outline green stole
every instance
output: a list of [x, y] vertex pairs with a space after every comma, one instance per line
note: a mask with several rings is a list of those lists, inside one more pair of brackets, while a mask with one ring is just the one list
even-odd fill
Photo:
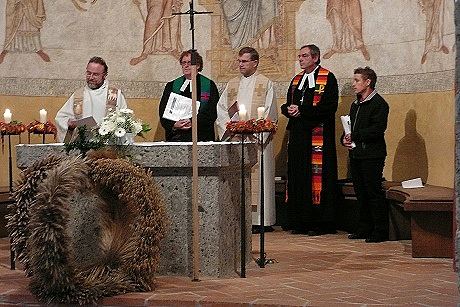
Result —
[[[200, 85], [200, 97], [199, 99], [200, 103], [206, 103], [209, 101], [210, 97], [210, 93], [211, 83], [210, 79], [207, 78], [200, 74], [196, 76], [199, 77]], [[185, 80], [185, 76], [181, 76], [173, 81], [172, 93], [173, 92], [179, 94], [181, 93], [180, 89], [182, 86]]]

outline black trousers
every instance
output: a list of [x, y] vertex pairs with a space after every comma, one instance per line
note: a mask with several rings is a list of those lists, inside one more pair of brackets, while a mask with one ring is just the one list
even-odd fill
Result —
[[350, 158], [350, 164], [353, 184], [359, 208], [359, 223], [357, 232], [364, 234], [382, 237], [388, 237], [388, 205], [385, 198], [385, 193], [382, 187], [382, 183], [384, 163], [385, 159], [356, 159]]

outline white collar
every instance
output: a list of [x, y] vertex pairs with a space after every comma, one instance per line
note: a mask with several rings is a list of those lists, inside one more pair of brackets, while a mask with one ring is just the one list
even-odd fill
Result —
[[99, 88], [95, 89], [91, 89], [87, 84], [85, 85], [86, 89], [90, 92], [96, 93], [101, 92], [105, 90], [106, 90], [106, 89], [108, 85], [108, 81], [106, 80], [105, 79], [103, 83]]
[[258, 73], [256, 72], [258, 71], [255, 72], [249, 76], [247, 77], [246, 78], [243, 74], [241, 77], [241, 80], [249, 80], [255, 78]]
[[363, 101], [358, 101], [358, 99], [357, 99], [353, 102], [356, 104], [361, 104], [373, 98], [377, 93], [378, 92], [374, 89]]
[[298, 88], [301, 89], [304, 87], [305, 80], [308, 78], [308, 87], [310, 88], [314, 88], [316, 84], [315, 81], [314, 75], [319, 66], [320, 65], [317, 65], [314, 70], [309, 73], [304, 73], [304, 74]]
[[191, 81], [190, 79], [185, 78], [185, 80], [183, 84], [180, 89], [181, 92], [184, 92], [188, 85], [190, 84], [190, 92], [192, 92], [192, 88]]

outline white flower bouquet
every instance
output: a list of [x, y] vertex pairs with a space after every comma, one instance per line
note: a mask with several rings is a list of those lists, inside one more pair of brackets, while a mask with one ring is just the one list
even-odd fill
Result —
[[143, 133], [151, 130], [148, 124], [142, 123], [142, 121], [135, 118], [133, 110], [126, 108], [110, 112], [103, 120], [98, 129], [96, 135], [96, 137], [105, 143], [108, 144], [127, 145], [133, 143], [134, 136], [138, 135], [143, 137]]

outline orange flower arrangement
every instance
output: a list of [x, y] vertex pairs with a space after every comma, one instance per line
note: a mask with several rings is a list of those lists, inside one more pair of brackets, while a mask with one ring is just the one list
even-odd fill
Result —
[[226, 128], [231, 132], [235, 134], [250, 134], [264, 132], [270, 132], [274, 133], [277, 129], [277, 124], [272, 121], [268, 119], [251, 119], [247, 121], [232, 121], [227, 123]]
[[40, 122], [36, 120], [34, 120], [34, 121], [28, 124], [26, 128], [29, 134], [53, 134], [56, 138], [57, 131], [56, 127], [50, 120], [45, 123]]
[[0, 132], [2, 136], [5, 135], [19, 135], [24, 132], [26, 131], [26, 127], [21, 122], [13, 121], [9, 123], [0, 122]]
[[40, 134], [44, 134], [42, 133], [49, 134], [56, 134], [57, 130], [55, 126], [52, 122], [48, 121], [46, 123], [42, 123], [36, 120], [34, 120], [34, 121], [28, 124], [26, 128], [29, 133]]
[[11, 121], [10, 123], [0, 122], [0, 131], [1, 139], [2, 155], [4, 152], [4, 136], [7, 135], [19, 135], [19, 143], [21, 143], [21, 138], [20, 134], [26, 131], [26, 127], [20, 122], [16, 121]]

